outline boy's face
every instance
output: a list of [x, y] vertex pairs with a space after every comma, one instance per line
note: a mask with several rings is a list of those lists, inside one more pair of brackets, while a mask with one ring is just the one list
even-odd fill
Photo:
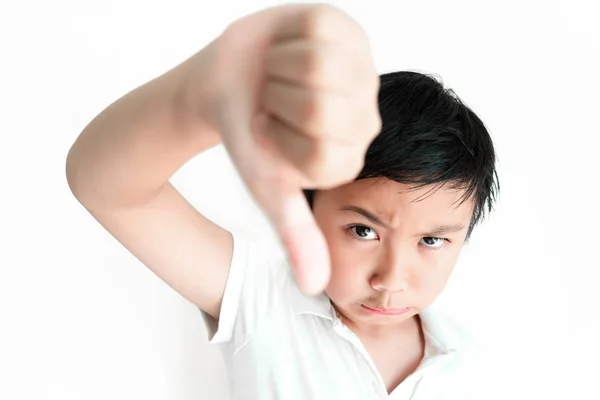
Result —
[[[313, 204], [314, 215], [327, 240], [331, 255], [332, 275], [326, 293], [341, 313], [357, 325], [382, 328], [394, 326], [408, 319], [430, 305], [443, 290], [463, 246], [473, 212], [473, 201], [466, 201], [458, 206], [463, 191], [450, 189], [445, 186], [433, 191], [431, 186], [416, 190], [407, 185], [384, 179], [364, 179], [330, 190], [316, 192]], [[442, 227], [449, 227], [445, 233], [438, 230]], [[381, 309], [375, 312], [366, 307]], [[363, 214], [371, 214], [371, 219]]]

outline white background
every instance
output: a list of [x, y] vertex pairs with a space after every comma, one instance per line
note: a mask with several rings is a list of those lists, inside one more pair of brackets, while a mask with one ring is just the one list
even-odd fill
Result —
[[[90, 217], [69, 193], [64, 174], [65, 156], [74, 139], [91, 119], [117, 98], [179, 63], [213, 39], [231, 20], [278, 1], [123, 1], [2, 1], [0, 10], [0, 399], [129, 399], [225, 399], [224, 371], [219, 354], [207, 345], [199, 312], [134, 259]], [[401, 69], [438, 73], [485, 121], [497, 145], [502, 192], [495, 214], [477, 231], [461, 256], [456, 273], [438, 304], [472, 329], [486, 350], [488, 399], [600, 399], [600, 354], [598, 228], [600, 224], [598, 193], [600, 30], [596, 1], [439, 1], [335, 1], [363, 24], [371, 39], [379, 72]], [[174, 176], [173, 183], [206, 215], [230, 229], [248, 229], [271, 236], [265, 221], [240, 184], [222, 148], [216, 148], [191, 161]]]

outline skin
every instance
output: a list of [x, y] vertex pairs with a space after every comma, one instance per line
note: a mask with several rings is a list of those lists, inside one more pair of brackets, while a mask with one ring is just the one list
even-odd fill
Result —
[[[384, 179], [366, 179], [353, 182], [331, 190], [318, 192], [315, 197], [313, 208], [315, 218], [325, 237], [331, 254], [332, 276], [325, 291], [338, 311], [342, 314], [345, 324], [360, 337], [366, 340], [382, 339], [401, 331], [411, 324], [405, 324], [433, 302], [443, 290], [451, 274], [464, 243], [473, 211], [473, 202], [469, 200], [458, 205], [462, 190], [451, 189], [446, 185], [432, 192], [430, 186], [414, 190], [411, 186]], [[399, 309], [408, 307], [408, 312], [395, 316], [384, 316], [371, 313], [361, 308], [361, 304], [376, 307]], [[362, 215], [358, 210], [342, 210], [349, 207], [361, 208], [379, 219], [379, 224]], [[436, 232], [436, 228], [443, 225], [455, 226], [454, 232]]]
[[[449, 188], [447, 184], [433, 191], [431, 186], [418, 189], [383, 178], [355, 181], [331, 190], [316, 192], [313, 205], [314, 216], [326, 239], [331, 257], [332, 274], [325, 291], [345, 325], [359, 337], [381, 374], [389, 393], [417, 368], [423, 357], [425, 344], [418, 313], [429, 306], [444, 289], [464, 244], [474, 207], [472, 200], [460, 202], [463, 191]], [[363, 309], [360, 304], [391, 309], [409, 308], [404, 314], [391, 316], [374, 314]], [[446, 232], [438, 231], [439, 226], [451, 226]], [[359, 209], [364, 210], [373, 217], [367, 217]], [[403, 357], [389, 357], [399, 353]]]

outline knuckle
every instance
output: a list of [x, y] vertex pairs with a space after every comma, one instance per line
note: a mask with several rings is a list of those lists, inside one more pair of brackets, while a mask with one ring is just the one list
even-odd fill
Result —
[[368, 37], [364, 28], [353, 18], [343, 10], [335, 6], [324, 3], [320, 3], [312, 6], [304, 12], [302, 22], [303, 34], [309, 37], [324, 37], [338, 41], [355, 44], [359, 44], [363, 46], [368, 43]]
[[313, 37], [318, 36], [330, 27], [332, 22], [336, 20], [342, 16], [342, 11], [331, 5], [323, 3], [316, 4], [306, 10], [303, 16], [303, 26], [305, 35]]
[[346, 116], [347, 108], [343, 101], [334, 95], [324, 94], [317, 95], [310, 115], [307, 119], [306, 127], [309, 132], [322, 139], [332, 138], [338, 136], [340, 131], [349, 129], [348, 123], [351, 119]]
[[329, 68], [329, 64], [331, 60], [318, 46], [312, 46], [306, 53], [303, 58], [303, 70], [305, 76], [310, 82], [317, 83], [325, 81]]
[[316, 143], [304, 171], [311, 181], [317, 184], [322, 188], [327, 187], [333, 187], [353, 180], [359, 174], [362, 169], [363, 163], [363, 157], [353, 155], [351, 150], [342, 146], [330, 145], [322, 143]]
[[373, 133], [374, 131], [374, 136], [376, 136], [380, 134], [383, 128], [383, 123], [381, 117], [378, 115], [377, 115], [374, 122]]
[[369, 119], [369, 123], [367, 128], [367, 132], [371, 135], [369, 136], [375, 138], [381, 132], [382, 126], [382, 122], [381, 117], [378, 112], [377, 114], [376, 114], [370, 118]]
[[320, 93], [312, 93], [308, 96], [307, 100], [303, 106], [302, 113], [302, 117], [308, 130], [316, 133], [321, 132], [328, 117], [328, 109], [329, 107], [323, 97]]
[[269, 81], [265, 86], [261, 101], [261, 106], [265, 108], [268, 112], [276, 112], [276, 105], [281, 102], [281, 95], [277, 89], [275, 84]]
[[310, 151], [304, 161], [302, 168], [305, 175], [314, 183], [320, 185], [324, 184], [324, 180], [330, 178], [330, 173], [328, 166], [331, 163], [328, 160], [331, 156], [329, 151], [323, 145], [317, 141], [313, 141]]
[[361, 137], [367, 137], [371, 140], [375, 138], [381, 132], [382, 126], [382, 119], [377, 100], [373, 99], [366, 102], [361, 98], [355, 103], [355, 107], [353, 115], [353, 125], [362, 130]]
[[350, 145], [345, 147], [344, 157], [343, 159], [345, 172], [348, 179], [356, 177], [362, 169], [364, 165], [365, 157], [368, 146], [362, 144], [358, 145]]
[[345, 175], [343, 178], [346, 183], [353, 181], [357, 178], [362, 171], [364, 166], [362, 159], [361, 160], [357, 160], [357, 161], [346, 166]]

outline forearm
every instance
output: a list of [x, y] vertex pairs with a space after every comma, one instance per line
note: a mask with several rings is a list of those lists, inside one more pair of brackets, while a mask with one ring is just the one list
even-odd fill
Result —
[[[74, 143], [68, 154], [66, 169], [68, 182], [74, 194], [82, 203], [92, 206], [132, 206], [149, 201], [178, 169], [190, 159], [202, 151], [220, 143], [220, 136], [214, 129], [209, 117], [212, 98], [208, 65], [211, 50], [210, 46], [166, 73], [126, 94], [108, 107], [89, 123]], [[189, 68], [200, 69], [203, 73], [187, 74]], [[191, 76], [200, 81], [190, 82]]]

